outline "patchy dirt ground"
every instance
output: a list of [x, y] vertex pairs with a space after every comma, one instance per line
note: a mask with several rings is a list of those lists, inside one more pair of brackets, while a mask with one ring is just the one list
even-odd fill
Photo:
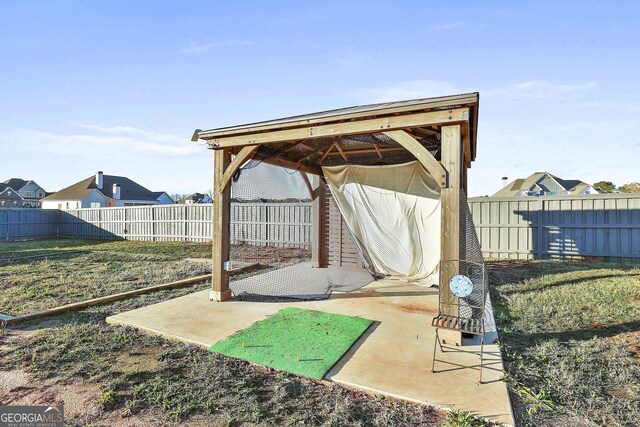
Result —
[[[0, 334], [0, 401], [4, 404], [64, 403], [66, 419], [71, 425], [119, 426], [162, 425], [267, 425], [442, 426], [457, 417], [465, 423], [456, 425], [485, 425], [469, 414], [455, 414], [451, 417], [436, 408], [369, 395], [332, 384], [320, 383], [221, 356], [196, 347], [164, 340], [132, 329], [107, 325], [103, 320], [110, 315], [189, 293], [211, 286], [205, 283], [185, 288], [161, 291], [13, 327]], [[138, 245], [134, 242], [110, 242], [103, 245], [57, 242], [23, 243], [22, 251], [39, 253], [83, 247], [85, 259], [78, 259], [78, 252], [66, 259], [37, 257], [32, 260], [0, 265], [0, 297], [10, 298], [14, 303], [3, 300], [5, 307], [32, 309], [41, 302], [40, 293], [57, 291], [50, 297], [67, 301], [101, 291], [105, 288], [129, 288], [161, 265], [169, 266], [168, 262], [198, 263], [211, 250], [200, 245], [182, 247], [174, 244]], [[250, 259], [266, 253], [270, 263], [288, 264], [306, 258], [308, 254], [296, 248], [273, 248], [266, 252], [244, 247], [241, 254]], [[0, 261], [12, 256], [6, 246], [0, 243]], [[82, 286], [69, 286], [69, 276], [81, 280]], [[102, 270], [107, 260], [118, 264]], [[84, 269], [92, 270], [91, 277], [81, 274]], [[108, 271], [119, 272], [114, 276]]]

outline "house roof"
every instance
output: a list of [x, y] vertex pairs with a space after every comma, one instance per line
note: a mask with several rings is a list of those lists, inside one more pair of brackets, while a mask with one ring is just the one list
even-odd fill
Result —
[[81, 200], [93, 191], [98, 191], [106, 197], [113, 198], [113, 185], [117, 183], [120, 187], [120, 200], [156, 201], [164, 192], [153, 192], [130, 179], [126, 177], [107, 175], [103, 175], [103, 187], [100, 191], [96, 185], [95, 178], [95, 174], [85, 179], [50, 195], [42, 200]]
[[184, 204], [186, 201], [191, 200], [196, 203], [199, 203], [203, 201], [206, 195], [202, 193], [196, 192], [176, 202], [179, 204]]
[[545, 176], [549, 176], [552, 178], [562, 187], [567, 191], [577, 194], [590, 185], [580, 180], [568, 180], [562, 179], [548, 172], [536, 172], [524, 179], [516, 179], [505, 186], [491, 197], [508, 197], [515, 196], [520, 191], [527, 191], [536, 186], [546, 191], [550, 191], [540, 182]]
[[30, 183], [35, 182], [32, 180], [26, 180], [18, 178], [10, 178], [0, 183], [0, 191], [4, 191], [8, 187], [13, 189], [14, 191], [18, 191]]
[[5, 187], [3, 188], [9, 187], [16, 191], [18, 191], [26, 185], [29, 181], [18, 178], [11, 178], [7, 180], [6, 180], [0, 184], [1, 185]]

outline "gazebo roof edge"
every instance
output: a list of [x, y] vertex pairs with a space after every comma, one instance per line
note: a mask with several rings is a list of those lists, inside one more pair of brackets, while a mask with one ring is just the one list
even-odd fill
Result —
[[427, 109], [445, 109], [449, 107], [468, 105], [476, 107], [473, 116], [469, 118], [474, 124], [474, 129], [477, 121], [477, 107], [479, 99], [479, 92], [473, 92], [464, 94], [381, 103], [349, 107], [301, 115], [240, 125], [203, 130], [196, 129], [191, 140], [208, 139], [227, 136], [269, 131], [278, 129], [305, 126], [320, 123], [330, 123], [336, 121], [361, 119], [398, 113], [405, 113]]

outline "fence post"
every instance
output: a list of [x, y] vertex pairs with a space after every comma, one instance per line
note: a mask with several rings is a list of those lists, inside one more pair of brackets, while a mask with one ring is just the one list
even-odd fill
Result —
[[7, 235], [6, 237], [7, 241], [10, 241], [11, 231], [11, 210], [9, 209], [7, 209]]
[[270, 223], [269, 207], [267, 204], [263, 204], [265, 211], [265, 246], [270, 246], [269, 242], [270, 238], [270, 228], [269, 221]]
[[152, 241], [156, 241], [156, 230], [155, 211], [155, 206], [151, 205], [150, 210], [151, 208], [151, 223], [152, 227], [151, 232], [151, 239]]
[[184, 221], [184, 232], [183, 234], [185, 243], [187, 240], [188, 242], [187, 236], [188, 224], [187, 220], [188, 212], [188, 208], [187, 210], [188, 205], [185, 202], [184, 209], [184, 213], [183, 211], [184, 217], [183, 215]]
[[545, 210], [545, 204], [543, 199], [539, 198], [540, 200], [537, 218], [538, 219], [537, 230], [538, 257], [538, 259], [543, 259], [543, 234]]

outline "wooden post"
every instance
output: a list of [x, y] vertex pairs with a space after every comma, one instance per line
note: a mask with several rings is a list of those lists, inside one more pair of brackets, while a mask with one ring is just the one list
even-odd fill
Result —
[[[460, 260], [460, 192], [462, 184], [462, 156], [463, 152], [462, 147], [461, 130], [459, 125], [441, 127], [442, 136], [441, 141], [442, 146], [441, 155], [441, 162], [447, 173], [447, 186], [441, 191], [441, 261]], [[442, 305], [443, 314], [454, 316], [458, 316], [457, 298], [450, 292], [449, 281], [454, 275], [459, 274], [459, 264], [457, 263], [444, 271], [441, 271], [440, 279], [441, 297], [444, 301], [452, 302], [457, 305]], [[441, 330], [440, 335], [442, 340], [450, 344], [462, 345], [462, 337], [460, 332], [448, 330]]]
[[327, 252], [328, 246], [327, 241], [327, 224], [328, 220], [327, 215], [327, 194], [326, 183], [318, 176], [313, 175], [313, 186], [312, 195], [315, 191], [317, 195], [313, 201], [312, 214], [312, 266], [318, 268], [323, 268], [328, 266], [328, 256]]
[[212, 252], [212, 289], [209, 296], [210, 301], [225, 301], [231, 298], [231, 292], [229, 288], [229, 273], [226, 268], [228, 264], [230, 249], [229, 243], [230, 239], [230, 202], [231, 190], [230, 185], [224, 185], [223, 177], [225, 172], [231, 161], [230, 155], [231, 155], [230, 149], [216, 149], [214, 152], [214, 184], [213, 216], [212, 231], [213, 237]]

